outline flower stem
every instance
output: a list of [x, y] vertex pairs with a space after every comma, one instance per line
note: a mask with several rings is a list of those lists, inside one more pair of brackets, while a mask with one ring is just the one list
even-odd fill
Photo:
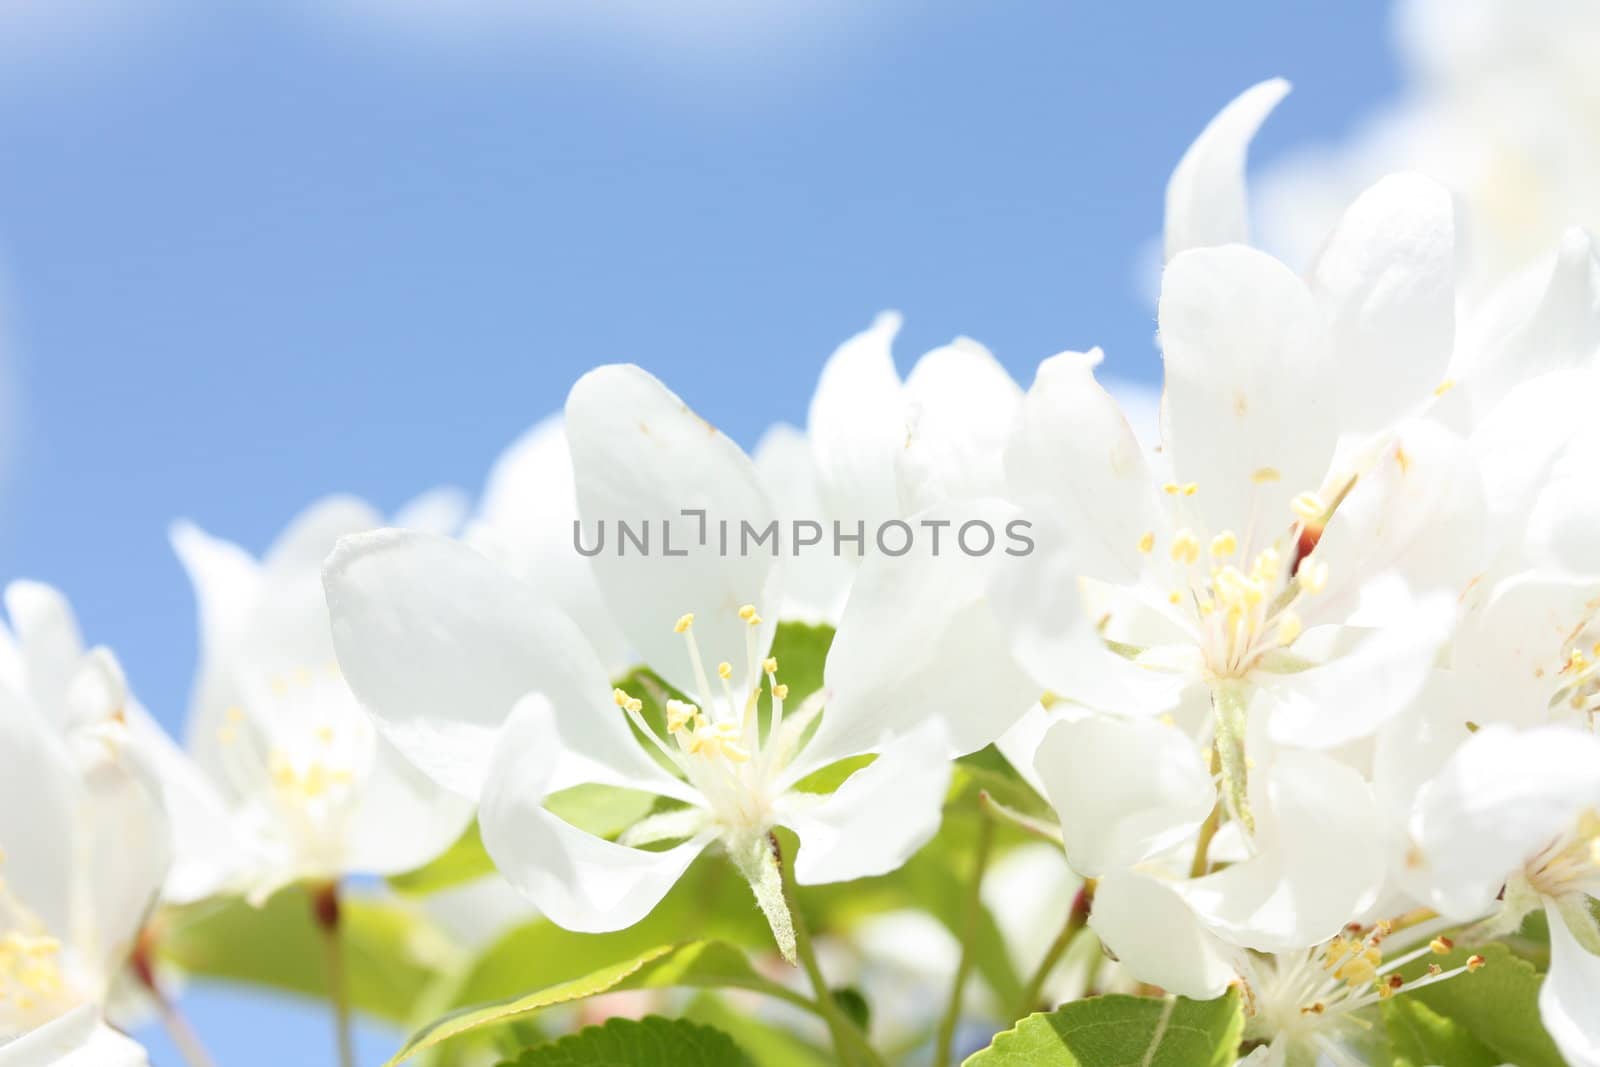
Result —
[[[1211, 842], [1220, 826], [1224, 803], [1219, 799], [1200, 827], [1190, 867], [1189, 875], [1191, 879], [1200, 877], [1206, 874], [1209, 868], [1209, 849]], [[1210, 756], [1210, 771], [1213, 776], [1219, 772], [1220, 755], [1214, 743]]]
[[872, 1067], [882, 1067], [882, 1062], [851, 1019], [847, 1017], [839, 1006], [820, 969], [807, 925], [798, 906], [796, 886], [791, 868], [784, 860], [779, 842], [775, 834], [769, 834], [769, 840], [780, 874], [783, 893], [793, 924], [796, 954], [812, 985], [817, 1008], [828, 1026], [838, 1060], [845, 1067], [857, 1067], [860, 1063]]
[[1014, 1018], [1020, 1019], [1034, 1012], [1038, 1007], [1044, 986], [1049, 976], [1077, 936], [1086, 926], [1092, 903], [1095, 884], [1093, 880], [1086, 880], [1075, 896], [1066, 921], [1025, 986], [1017, 1009], [1013, 1014]]
[[156, 973], [154, 957], [155, 935], [148, 925], [140, 934], [129, 964], [136, 979], [154, 1001], [164, 1030], [181, 1057], [189, 1067], [215, 1067], [215, 1063], [197, 1034], [175, 1002], [161, 985]]
[[334, 1014], [336, 1040], [340, 1067], [355, 1067], [356, 1061], [354, 1050], [346, 970], [342, 940], [341, 909], [339, 886], [335, 880], [311, 886], [311, 906], [313, 917], [321, 933], [325, 952], [325, 973], [328, 991]]
[[955, 1031], [959, 1020], [964, 992], [973, 964], [972, 944], [977, 934], [978, 919], [981, 908], [981, 886], [992, 849], [995, 827], [994, 820], [985, 813], [980, 813], [978, 835], [962, 920], [961, 952], [946, 1008], [938, 1030], [934, 1063], [935, 1067], [948, 1067], [951, 1061]]

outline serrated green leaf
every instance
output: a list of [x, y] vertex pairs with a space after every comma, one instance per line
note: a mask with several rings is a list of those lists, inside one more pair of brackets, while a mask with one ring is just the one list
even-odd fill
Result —
[[1473, 947], [1463, 946], [1446, 956], [1433, 956], [1401, 972], [1409, 979], [1416, 976], [1430, 962], [1448, 969], [1461, 965], [1474, 953], [1481, 954], [1487, 963], [1478, 971], [1404, 993], [1399, 999], [1417, 1000], [1437, 1015], [1451, 1021], [1497, 1055], [1497, 1062], [1512, 1063], [1522, 1067], [1563, 1067], [1565, 1061], [1542, 1026], [1537, 1000], [1542, 978], [1531, 964], [1498, 942]]
[[525, 1051], [520, 1057], [500, 1067], [637, 1067], [646, 1063], [654, 1067], [754, 1067], [752, 1059], [726, 1034], [707, 1025], [650, 1015], [642, 1020], [612, 1019], [602, 1025], [590, 1027], [552, 1043]]
[[412, 1036], [389, 1062], [395, 1065], [452, 1038], [532, 1016], [548, 1007], [569, 1003], [603, 993], [626, 990], [678, 987], [738, 988], [758, 992], [813, 1011], [813, 1006], [808, 999], [758, 974], [741, 951], [724, 943], [701, 941], [661, 946], [570, 981], [491, 1003], [462, 1008], [430, 1024]]
[[[318, 998], [327, 996], [323, 933], [312, 921], [310, 897], [303, 888], [291, 887], [275, 895], [259, 909], [238, 898], [222, 899], [164, 912], [157, 953], [191, 975], [260, 985]], [[460, 966], [459, 954], [415, 910], [395, 901], [348, 895], [341, 901], [341, 926], [349, 995], [356, 1010], [394, 1022], [408, 1022], [420, 998], [441, 971]]]
[[1427, 1067], [1446, 1063], [1452, 1067], [1497, 1067], [1502, 1061], [1494, 1052], [1453, 1021], [1437, 1014], [1415, 997], [1399, 996], [1391, 999], [1383, 1005], [1383, 1019], [1395, 1058], [1393, 1067]]
[[1237, 994], [1206, 1002], [1113, 995], [1073, 1002], [1051, 1013], [1034, 1014], [996, 1037], [990, 1047], [969, 1057], [962, 1067], [1231, 1067], [1236, 1058], [1243, 1022]]

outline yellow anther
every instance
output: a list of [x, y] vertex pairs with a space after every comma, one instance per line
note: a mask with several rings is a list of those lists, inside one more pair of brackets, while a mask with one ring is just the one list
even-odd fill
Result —
[[1434, 394], [1437, 397], [1441, 397], [1453, 389], [1457, 383], [1455, 379], [1451, 378], [1446, 378], [1435, 387]]
[[318, 741], [325, 745], [333, 744], [335, 733], [332, 726], [324, 724], [316, 728], [314, 732]]
[[676, 734], [691, 725], [699, 710], [694, 705], [673, 699], [668, 699], [666, 706], [666, 723], [669, 733]]
[[1430, 943], [1429, 947], [1432, 953], [1439, 955], [1444, 955], [1450, 953], [1454, 948], [1454, 943], [1450, 938], [1440, 936], [1433, 939]]
[[789, 686], [786, 684], [777, 684], [772, 687], [772, 694], [776, 699], [781, 700], [787, 699], [789, 692]]
[[1303, 625], [1298, 615], [1291, 611], [1285, 610], [1279, 614], [1277, 625], [1277, 643], [1281, 646], [1287, 646], [1293, 643], [1303, 631]]
[[1484, 967], [1487, 961], [1482, 955], [1475, 954], [1468, 959], [1466, 963], [1466, 967], [1469, 973], [1474, 973]]
[[1570, 651], [1564, 670], [1576, 673], [1583, 671], [1588, 664], [1588, 660], [1584, 654], [1580, 649], [1575, 648]]
[[619, 688], [613, 689], [613, 700], [615, 705], [620, 708], [625, 708], [630, 698], [628, 694]]
[[1353, 943], [1343, 938], [1340, 938], [1330, 943], [1324, 951], [1324, 966], [1331, 968], [1346, 956], [1353, 947]]
[[1310, 523], [1316, 522], [1322, 519], [1326, 510], [1326, 505], [1320, 496], [1314, 492], [1307, 491], [1296, 495], [1291, 502], [1291, 509], [1303, 522]]
[[1265, 466], [1255, 470], [1251, 476], [1252, 482], [1258, 485], [1279, 482], [1281, 478], [1281, 474], [1276, 468]]
[[679, 618], [674, 625], [674, 631], [679, 634], [685, 633], [692, 627], [695, 617], [693, 613], [686, 613]]
[[719, 678], [726, 680], [731, 678], [733, 671], [731, 663], [724, 661], [718, 664], [716, 670]]
[[1198, 539], [1192, 530], [1183, 528], [1176, 532], [1170, 551], [1171, 559], [1193, 565], [1198, 560], [1200, 552], [1200, 545]]
[[638, 698], [630, 698], [625, 706], [626, 711], [636, 714], [641, 712], [643, 708], [642, 700]]
[[1179, 495], [1183, 489], [1177, 482], [1165, 482], [1162, 487], [1163, 492], [1169, 495]]
[[1140, 538], [1137, 544], [1138, 550], [1144, 554], [1148, 554], [1152, 552], [1155, 544], [1155, 533], [1152, 531], [1146, 531]]
[[756, 610], [753, 604], [746, 604], [741, 607], [738, 612], [739, 618], [747, 622], [756, 617]]
[[227, 709], [225, 713], [226, 720], [230, 723], [237, 724], [242, 722], [246, 717], [244, 711], [240, 708], [236, 706]]
[[1427, 974], [1430, 976], [1437, 976], [1443, 973], [1443, 968], [1437, 964], [1429, 964], [1427, 968]]
[[1329, 576], [1329, 568], [1326, 562], [1313, 558], [1302, 561], [1297, 573], [1297, 580], [1300, 587], [1306, 593], [1315, 595], [1325, 589]]
[[1232, 555], [1238, 548], [1238, 541], [1236, 535], [1231, 531], [1225, 530], [1212, 538], [1209, 547], [1210, 554], [1214, 558], [1220, 559]]
[[775, 674], [778, 668], [778, 660], [774, 657], [769, 657], [763, 661], [762, 667], [763, 672], [769, 675]]
[[1181, 487], [1182, 494], [1186, 497], [1192, 497], [1198, 492], [1198, 484], [1194, 482], [1183, 483]]
[[1168, 598], [1169, 603], [1175, 606], [1182, 603], [1182, 593], [1178, 590], [1174, 590], [1169, 593]]

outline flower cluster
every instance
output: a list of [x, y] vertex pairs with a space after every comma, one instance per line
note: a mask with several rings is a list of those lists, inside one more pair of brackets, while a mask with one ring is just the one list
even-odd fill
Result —
[[[867, 997], [885, 1002], [953, 970], [949, 1008], [912, 1041], [948, 1063], [963, 1020], [1009, 1025], [1037, 1010], [1126, 990], [1164, 1007], [1140, 1038], [1153, 1058], [1176, 1011], [1216, 1001], [1238, 1018], [1226, 1054], [1252, 1064], [1394, 1063], [1384, 1012], [1413, 996], [1445, 1027], [1457, 1025], [1439, 997], [1497, 966], [1545, 971], [1536, 996], [1544, 1033], [1570, 1064], [1600, 1065], [1600, 552], [1600, 263], [1587, 233], [1572, 229], [1545, 252], [1533, 298], [1487, 299], [1457, 279], [1457, 211], [1445, 186], [1414, 172], [1383, 176], [1345, 206], [1304, 275], [1249, 243], [1243, 168], [1250, 138], [1288, 88], [1273, 80], [1240, 95], [1198, 137], [1170, 178], [1158, 329], [1165, 366], [1158, 441], [1143, 440], [1097, 374], [1098, 350], [1046, 358], [1024, 390], [983, 347], [962, 338], [896, 373], [892, 314], [842, 345], [824, 367], [804, 431], [775, 429], [750, 457], [639, 366], [600, 366], [574, 384], [561, 417], [541, 424], [502, 457], [475, 512], [451, 494], [429, 494], [389, 520], [344, 497], [313, 505], [261, 559], [182, 522], [171, 539], [196, 588], [204, 647], [186, 746], [179, 748], [134, 701], [111, 653], [83, 648], [71, 610], [48, 586], [13, 583], [0, 653], [0, 1063], [138, 1064], [143, 1053], [103, 1021], [120, 979], [174, 1018], [168, 977], [212, 909], [236, 898], [262, 917], [285, 892], [304, 892], [332, 950], [326, 987], [346, 1021], [345, 911], [378, 879], [439, 889], [474, 855], [511, 917], [427, 963], [465, 989], [467, 943], [534, 926], [593, 935], [639, 927], [670, 909], [697, 953], [732, 898], [761, 918], [757, 962], [803, 966], [812, 991], [729, 964], [704, 969], [619, 947], [592, 992], [699, 985], [772, 991], [825, 1023], [839, 1063], [884, 1063], [862, 1021], [823, 970], [856, 965]], [[752, 530], [900, 525], [920, 532], [899, 551], [731, 551], [703, 533], [654, 554], [621, 537], [587, 551], [572, 532], [683, 515], [715, 516]], [[583, 995], [566, 988], [479, 1015], [439, 993], [426, 1003], [458, 1009], [401, 1054]], [[957, 935], [953, 961], [930, 948], [886, 979], [888, 926], [909, 905], [939, 917], [928, 944]], [[950, 551], [972, 525], [1027, 532], [1027, 551]], [[932, 882], [969, 878], [966, 892], [894, 889], [946, 858]], [[461, 918], [413, 889], [435, 935]], [[964, 995], [975, 969], [992, 995]]]

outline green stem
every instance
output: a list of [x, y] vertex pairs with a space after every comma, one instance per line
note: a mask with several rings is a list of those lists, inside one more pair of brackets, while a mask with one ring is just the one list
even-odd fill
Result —
[[780, 875], [784, 899], [791, 917], [794, 934], [796, 955], [813, 988], [816, 1006], [828, 1026], [838, 1060], [845, 1067], [856, 1067], [860, 1063], [870, 1067], [883, 1067], [882, 1061], [872, 1049], [854, 1023], [840, 1008], [820, 969], [807, 925], [798, 905], [797, 890], [791, 868], [784, 860], [779, 842], [775, 834], [769, 834], [769, 840]]
[[981, 910], [981, 886], [992, 849], [995, 823], [987, 814], [980, 813], [978, 836], [962, 920], [961, 951], [945, 1012], [939, 1025], [934, 1062], [935, 1067], [950, 1067], [955, 1031], [959, 1020], [965, 988], [973, 966], [972, 946], [977, 934], [978, 920]]
[[334, 1016], [339, 1067], [355, 1067], [356, 1061], [353, 1039], [347, 977], [342, 940], [340, 890], [336, 880], [312, 886], [310, 899], [313, 918], [321, 933], [325, 954], [325, 977]]
[[[1200, 828], [1190, 867], [1189, 877], [1193, 879], [1198, 878], [1209, 872], [1209, 849], [1211, 842], [1220, 826], [1223, 804], [1220, 798], [1215, 804]], [[1217, 746], [1213, 744], [1210, 755], [1210, 772], [1213, 776], [1218, 773], [1220, 758]]]
[[1066, 921], [1025, 986], [1014, 1018], [1020, 1019], [1034, 1012], [1038, 1007], [1046, 981], [1079, 933], [1085, 928], [1091, 909], [1095, 884], [1091, 879], [1084, 883], [1075, 896]]

